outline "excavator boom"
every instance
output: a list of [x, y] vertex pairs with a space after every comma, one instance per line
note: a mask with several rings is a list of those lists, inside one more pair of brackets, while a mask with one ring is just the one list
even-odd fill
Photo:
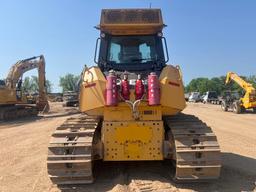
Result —
[[[19, 113], [21, 117], [23, 113], [28, 115], [30, 110], [34, 115], [35, 111], [41, 111], [46, 112], [49, 110], [49, 106], [46, 95], [46, 91], [45, 68], [45, 60], [43, 55], [33, 57], [23, 60], [16, 62], [11, 68], [6, 79], [4, 86], [1, 86], [0, 93], [0, 106], [2, 106], [0, 113], [0, 119], [11, 119], [17, 117], [17, 113]], [[31, 70], [38, 68], [38, 70], [39, 96], [38, 100], [36, 104], [36, 109], [31, 110], [31, 107], [28, 107], [28, 103], [23, 93], [21, 88], [22, 82], [21, 80], [24, 73]], [[19, 104], [19, 106], [16, 105]]]
[[[6, 79], [6, 86], [10, 88], [10, 89], [15, 88], [17, 83], [24, 73], [31, 70], [39, 67], [40, 61], [39, 63], [36, 59], [44, 56], [37, 56], [39, 57], [34, 57], [23, 60], [18, 61], [17, 63], [12, 66], [10, 70]], [[44, 66], [44, 63], [43, 64]]]
[[[237, 113], [239, 113], [245, 110], [246, 109], [254, 109], [252, 110], [256, 111], [256, 91], [252, 84], [247, 82], [235, 73], [233, 72], [228, 72], [226, 76], [226, 80], [225, 83], [227, 84], [233, 81], [239, 85], [245, 92], [244, 96], [239, 99], [240, 100], [233, 103], [235, 104], [225, 104], [225, 102], [228, 103], [227, 101], [223, 102], [223, 103], [222, 107], [224, 111], [227, 111], [227, 108], [232, 108], [233, 106], [233, 111]], [[232, 107], [227, 107], [230, 106]]]
[[230, 83], [232, 79], [235, 82], [246, 91], [250, 90], [254, 90], [256, 89], [252, 86], [253, 85], [249, 83], [244, 80], [235, 73], [233, 72], [228, 72], [226, 76], [226, 84]]

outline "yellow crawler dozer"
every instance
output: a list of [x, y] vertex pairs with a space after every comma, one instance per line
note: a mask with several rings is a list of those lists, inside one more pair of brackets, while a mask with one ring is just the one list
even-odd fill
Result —
[[53, 134], [49, 144], [47, 164], [49, 177], [56, 184], [84, 184], [93, 182], [93, 164], [94, 160], [113, 161], [161, 161], [165, 159], [173, 159], [176, 171], [174, 180], [186, 181], [215, 179], [219, 177], [221, 167], [220, 160], [220, 149], [216, 137], [210, 128], [195, 116], [181, 113], [185, 106], [184, 90], [181, 72], [178, 66], [168, 65], [168, 54], [166, 42], [162, 32], [164, 26], [160, 9], [111, 9], [102, 11], [100, 25], [96, 27], [100, 30], [100, 37], [97, 41], [95, 61], [98, 65], [89, 68], [85, 67], [82, 73], [79, 101], [81, 116], [67, 119], [65, 123], [58, 127]]

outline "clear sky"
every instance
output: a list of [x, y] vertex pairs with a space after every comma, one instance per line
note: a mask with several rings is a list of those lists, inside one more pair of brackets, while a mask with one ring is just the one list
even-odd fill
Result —
[[[80, 74], [84, 64], [94, 65], [93, 59], [96, 39], [100, 33], [93, 27], [99, 23], [100, 14], [101, 8], [148, 8], [151, 2], [153, 8], [161, 8], [163, 13], [165, 23], [169, 26], [164, 30], [164, 34], [167, 39], [169, 50], [171, 64], [178, 64], [182, 67], [185, 84], [195, 77], [211, 77], [223, 75], [228, 71], [233, 71], [243, 75], [256, 75], [256, 0], [91, 0], [0, 0], [0, 79], [6, 77], [10, 67], [18, 60], [27, 58], [33, 56], [44, 54], [46, 59], [46, 74], [48, 79], [54, 83], [54, 91], [59, 90], [58, 87], [59, 76], [69, 73]], [[28, 75], [35, 73], [35, 71], [27, 74]]]

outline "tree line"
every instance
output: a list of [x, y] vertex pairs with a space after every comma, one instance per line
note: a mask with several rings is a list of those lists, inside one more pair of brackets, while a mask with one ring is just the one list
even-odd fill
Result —
[[[30, 77], [25, 77], [25, 78], [22, 83], [22, 87], [23, 91], [31, 93], [37, 93], [39, 90], [38, 77], [36, 76], [32, 76]], [[49, 92], [49, 94], [52, 90], [52, 83], [48, 80], [46, 80], [46, 86], [45, 84], [47, 92]]]
[[[226, 78], [225, 76], [221, 76], [219, 77], [215, 77], [210, 79], [208, 78], [203, 77], [192, 79], [186, 87], [185, 85], [185, 91], [186, 93], [193, 92], [199, 92], [202, 94], [208, 91], [216, 91], [218, 95], [220, 95], [225, 91], [229, 90], [233, 91], [237, 91], [241, 93], [243, 92], [243, 89], [238, 85], [234, 82], [232, 81], [228, 84], [226, 86], [225, 82]], [[253, 84], [254, 87], [256, 87], [256, 75], [245, 77], [247, 76], [240, 76], [241, 78], [250, 83]]]
[[[80, 77], [79, 75], [75, 75], [69, 73], [65, 75], [60, 77], [59, 80], [59, 85], [62, 89], [62, 92], [69, 91], [76, 91]], [[23, 80], [22, 85], [22, 89], [24, 92], [33, 93], [37, 93], [39, 90], [38, 77], [36, 76], [32, 76], [30, 77], [25, 77]], [[53, 84], [50, 80], [46, 80], [46, 88], [48, 93], [51, 93], [53, 90]], [[4, 79], [3, 79], [1, 80], [0, 81], [0, 85], [4, 86]]]
[[[231, 81], [232, 82], [227, 85], [225, 85], [225, 81], [226, 77], [224, 76], [219, 76], [221, 77], [216, 77], [209, 79], [210, 78], [201, 77], [192, 79], [186, 87], [185, 85], [185, 91], [186, 93], [191, 92], [199, 92], [202, 94], [208, 91], [216, 91], [218, 95], [221, 95], [224, 91], [228, 90], [235, 91], [242, 93], [243, 91], [241, 87], [235, 83]], [[62, 89], [62, 92], [69, 91], [76, 91], [80, 77], [79, 75], [75, 75], [69, 73], [59, 78], [59, 85]], [[26, 77], [23, 81], [22, 86], [24, 91], [29, 92], [38, 92], [39, 89], [38, 84], [38, 77], [36, 76], [32, 76], [30, 77]], [[244, 80], [252, 84], [256, 89], [256, 75], [252, 75], [247, 77], [245, 76], [241, 76]], [[53, 84], [48, 80], [46, 80], [46, 85], [47, 91], [48, 93], [52, 92], [52, 88]]]

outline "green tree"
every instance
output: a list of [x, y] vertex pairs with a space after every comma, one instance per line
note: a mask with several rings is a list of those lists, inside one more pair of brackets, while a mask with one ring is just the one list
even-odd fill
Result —
[[197, 91], [201, 93], [201, 94], [207, 91], [209, 90], [207, 89], [209, 89], [211, 85], [211, 81], [207, 78], [195, 78], [197, 79], [192, 79], [190, 83], [187, 85], [185, 90], [187, 91], [185, 92], [192, 92]]
[[65, 76], [61, 77], [60, 78], [59, 84], [61, 88], [62, 87], [63, 92], [68, 91], [75, 91], [76, 89], [76, 85], [80, 77], [79, 75], [77, 76], [73, 74], [66, 74]]
[[[222, 94], [225, 91], [229, 90], [233, 91], [237, 91], [241, 93], [244, 93], [244, 91], [238, 84], [233, 81], [226, 85], [225, 82], [226, 77], [225, 76], [221, 76], [219, 77], [215, 77], [211, 79], [201, 77], [199, 78], [192, 79], [189, 84], [185, 87], [185, 91], [188, 92], [193, 92], [197, 91], [201, 93], [202, 94], [206, 92], [207, 91], [216, 91], [218, 95]], [[241, 78], [250, 83], [252, 83], [255, 88], [256, 88], [256, 75], [252, 75], [248, 77], [242, 76], [241, 77]]]
[[24, 81], [23, 79], [22, 87], [24, 91], [29, 92], [33, 92], [33, 90], [31, 88], [31, 82], [30, 77], [25, 77]]
[[[38, 77], [36, 76], [32, 76], [30, 77], [26, 77], [23, 81], [22, 86], [24, 91], [29, 92], [38, 92], [39, 90]], [[46, 80], [46, 87], [47, 93], [50, 93], [52, 90], [52, 83], [48, 80]]]
[[248, 77], [247, 76], [247, 81], [251, 83], [253, 86], [254, 87], [256, 88], [256, 75], [252, 75]]
[[218, 95], [219, 94], [220, 95], [222, 93], [226, 86], [225, 83], [225, 77], [223, 76], [219, 77], [215, 77], [210, 80], [212, 87], [211, 85], [210, 90], [216, 91]]

